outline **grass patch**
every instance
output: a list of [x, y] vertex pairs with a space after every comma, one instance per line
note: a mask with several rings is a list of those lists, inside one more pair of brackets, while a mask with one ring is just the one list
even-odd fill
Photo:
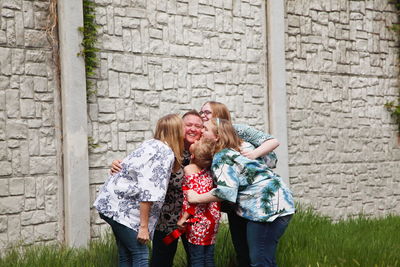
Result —
[[[282, 238], [278, 250], [278, 264], [283, 267], [309, 267], [325, 266], [333, 267], [350, 266], [393, 267], [400, 266], [400, 216], [389, 216], [377, 219], [371, 219], [360, 216], [356, 218], [335, 223], [327, 217], [320, 216], [309, 209], [299, 209], [299, 212], [295, 214], [285, 234]], [[113, 235], [109, 234], [98, 240], [92, 241], [88, 249], [73, 249], [62, 246], [42, 246], [16, 247], [7, 251], [5, 255], [0, 259], [0, 266], [41, 266], [50, 266], [54, 267], [63, 266], [83, 266], [92, 267], [117, 266], [117, 252]], [[220, 231], [218, 235], [215, 254], [216, 265], [222, 267], [231, 267], [236, 266], [233, 247], [230, 238], [229, 230], [226, 224], [221, 224]], [[174, 262], [174, 267], [186, 266], [186, 259], [183, 247], [180, 243]]]
[[8, 250], [2, 258], [0, 258], [0, 267], [10, 267], [8, 266], [19, 267], [75, 267], [79, 266], [94, 267], [96, 266], [113, 267], [117, 266], [118, 259], [117, 256], [117, 251], [113, 235], [111, 233], [98, 240], [91, 241], [88, 248], [71, 248], [61, 245], [48, 246], [40, 245], [15, 247]]
[[278, 251], [278, 262], [282, 266], [362, 266], [385, 267], [400, 266], [400, 223], [400, 216], [388, 216], [384, 218], [373, 219], [362, 216], [353, 219], [345, 220], [334, 223], [327, 217], [320, 216], [309, 210], [299, 209], [299, 211], [294, 217], [280, 243]]

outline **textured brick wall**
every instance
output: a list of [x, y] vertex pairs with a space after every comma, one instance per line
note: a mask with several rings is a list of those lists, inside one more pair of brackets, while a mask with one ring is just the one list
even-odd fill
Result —
[[[290, 180], [297, 199], [334, 218], [361, 212], [378, 215], [399, 212], [400, 153], [396, 138], [396, 125], [382, 106], [386, 101], [395, 100], [398, 94], [398, 39], [387, 27], [398, 21], [393, 8], [384, 1], [310, 1], [295, 0], [286, 2], [286, 55], [287, 71]], [[233, 112], [235, 120], [248, 123], [263, 129], [265, 120], [266, 62], [264, 12], [262, 0], [167, 1], [143, 0], [125, 1], [97, 0], [97, 21], [100, 26], [100, 65], [95, 82], [97, 94], [89, 98], [89, 134], [99, 147], [90, 150], [91, 199], [93, 200], [96, 188], [105, 180], [111, 159], [125, 157], [139, 142], [151, 137], [155, 121], [163, 114], [197, 108], [206, 100], [215, 99], [226, 103]], [[0, 246], [21, 240], [27, 243], [50, 243], [63, 238], [60, 160], [61, 156], [59, 93], [56, 85], [51, 47], [45, 33], [49, 1], [19, 1], [3, 0], [0, 6]], [[92, 236], [97, 237], [104, 226], [92, 211]]]
[[291, 184], [297, 198], [301, 202], [311, 205], [324, 214], [337, 218], [362, 212], [369, 215], [379, 215], [391, 213], [400, 214], [400, 148], [397, 142], [396, 133], [397, 127], [383, 106], [388, 101], [397, 99], [399, 93], [398, 68], [399, 49], [397, 35], [387, 28], [398, 21], [393, 5], [388, 4], [388, 0], [364, 1], [304, 1], [292, 0], [285, 1], [286, 11], [286, 53], [288, 104], [288, 127], [290, 178]]
[[[260, 128], [264, 127], [265, 106], [265, 47], [264, 12], [261, 0], [243, 1], [204, 1], [191, 0], [187, 1], [117, 1], [97, 0], [97, 21], [101, 26], [100, 30], [101, 64], [96, 82], [98, 91], [97, 96], [90, 99], [89, 112], [91, 134], [94, 140], [100, 147], [92, 150], [90, 154], [90, 176], [92, 183], [97, 185], [103, 182], [107, 173], [105, 169], [114, 158], [121, 158], [134, 149], [139, 142], [151, 137], [156, 120], [164, 114], [175, 112], [182, 113], [186, 110], [194, 108], [199, 109], [201, 104], [207, 100], [216, 99], [226, 103], [233, 112], [237, 121], [245, 121]], [[98, 236], [100, 219], [95, 219], [92, 236]], [[94, 198], [96, 186], [92, 186], [92, 199]], [[99, 217], [93, 213], [93, 218]]]
[[22, 240], [25, 244], [40, 243], [48, 243], [57, 239], [62, 230], [62, 226], [59, 221], [59, 180], [57, 146], [56, 136], [60, 129], [57, 119], [56, 89], [53, 70], [52, 53], [45, 31], [48, 13], [49, 1], [0, 1], [0, 8], [0, 248], [8, 244]]

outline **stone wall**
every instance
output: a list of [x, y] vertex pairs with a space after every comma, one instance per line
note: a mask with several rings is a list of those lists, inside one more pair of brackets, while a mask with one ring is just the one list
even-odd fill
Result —
[[[321, 1], [289, 0], [285, 2], [286, 14], [286, 46], [289, 156], [290, 181], [297, 200], [337, 219], [361, 212], [371, 215], [400, 214], [398, 203], [400, 199], [400, 150], [397, 141], [397, 127], [382, 104], [398, 97], [398, 37], [386, 27], [398, 21], [394, 8], [386, 0], [364, 1]], [[156, 121], [162, 115], [173, 112], [182, 113], [193, 108], [199, 109], [203, 102], [212, 99], [225, 102], [232, 111], [235, 121], [248, 123], [262, 129], [268, 127], [267, 98], [265, 3], [261, 0], [97, 0], [96, 17], [99, 28], [100, 65], [94, 83], [98, 92], [88, 100], [89, 134], [95, 146], [89, 150], [91, 197], [93, 202], [96, 190], [106, 177], [112, 159], [122, 158], [144, 140], [150, 138]], [[21, 240], [26, 244], [64, 241], [63, 193], [60, 92], [58, 88], [51, 45], [46, 34], [50, 1], [1, 0], [0, 5], [0, 248]], [[92, 237], [98, 237], [105, 226], [92, 209]]]
[[[168, 113], [175, 112], [181, 113], [192, 108], [200, 109], [201, 104], [208, 100], [215, 99], [224, 102], [234, 113], [235, 120], [249, 123], [263, 129], [266, 113], [264, 104], [266, 99], [265, 64], [265, 12], [262, 0], [243, 1], [239, 0], [213, 1], [204, 0], [158, 1], [152, 0], [122, 1], [96, 0], [97, 5], [96, 14], [97, 23], [101, 26], [100, 31], [101, 62], [96, 82], [97, 94], [90, 99], [89, 110], [91, 135], [98, 148], [92, 149], [90, 155], [90, 175], [92, 186], [92, 200], [95, 195], [95, 190], [106, 178], [108, 167], [113, 159], [121, 158], [134, 149], [138, 143], [152, 136], [152, 131], [158, 118]], [[93, 210], [93, 236], [98, 236], [101, 221]]]
[[58, 136], [60, 131], [58, 96], [58, 92], [55, 79], [52, 50], [47, 38], [46, 31], [49, 6], [49, 1], [0, 1], [0, 8], [0, 248], [21, 240], [26, 244], [41, 243], [50, 243], [57, 239], [62, 240], [62, 205], [59, 205], [60, 197], [60, 160]]
[[386, 0], [364, 1], [307, 1], [291, 0], [285, 1], [286, 11], [286, 51], [288, 106], [288, 126], [290, 181], [298, 201], [312, 206], [319, 211], [336, 219], [359, 213], [377, 216], [390, 213], [400, 214], [400, 148], [397, 142], [397, 126], [383, 106], [388, 101], [396, 100], [399, 94], [398, 67], [399, 50], [397, 34], [387, 28], [398, 21], [394, 6]]

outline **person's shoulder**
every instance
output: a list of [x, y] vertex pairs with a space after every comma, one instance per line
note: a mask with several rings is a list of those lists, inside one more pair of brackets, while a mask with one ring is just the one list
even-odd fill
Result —
[[160, 140], [156, 139], [152, 138], [154, 139], [149, 139], [143, 142], [143, 146], [150, 147], [158, 151], [159, 150], [163, 150], [172, 151], [172, 149], [164, 142]]
[[229, 158], [234, 158], [241, 153], [233, 149], [229, 148], [225, 148], [221, 150], [214, 155], [214, 160], [212, 161], [217, 160]]
[[233, 123], [235, 124], [232, 124], [235, 130], [240, 130], [245, 129], [249, 127], [249, 125], [237, 123]]

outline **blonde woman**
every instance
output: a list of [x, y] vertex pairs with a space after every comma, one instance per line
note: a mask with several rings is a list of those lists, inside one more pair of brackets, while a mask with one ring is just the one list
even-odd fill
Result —
[[149, 261], [147, 243], [152, 238], [160, 211], [163, 204], [171, 173], [180, 169], [182, 163], [184, 144], [184, 131], [182, 119], [177, 114], [170, 114], [159, 119], [155, 131], [154, 138], [144, 142], [121, 162], [122, 170], [115, 174], [110, 175], [100, 190], [94, 204], [100, 215], [111, 227], [115, 236], [119, 255], [119, 266], [148, 266]]

